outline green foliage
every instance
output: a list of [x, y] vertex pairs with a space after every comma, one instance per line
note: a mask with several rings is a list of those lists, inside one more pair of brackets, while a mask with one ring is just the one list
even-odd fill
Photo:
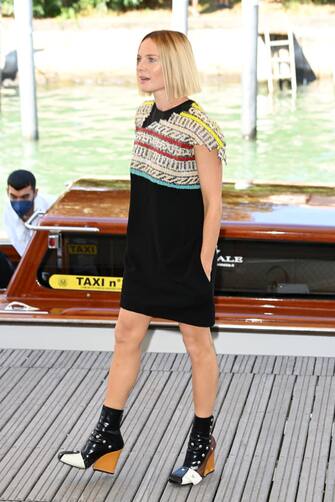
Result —
[[14, 12], [13, 4], [13, 0], [3, 0], [2, 3], [2, 15], [5, 16], [12, 16]]
[[[54, 17], [60, 15], [64, 17], [71, 18], [81, 14], [88, 15], [94, 13], [105, 13], [109, 10], [118, 11], [124, 11], [141, 7], [147, 8], [170, 7], [172, 2], [167, 0], [33, 0], [33, 13], [35, 17]], [[286, 6], [290, 6], [290, 4], [296, 3], [327, 4], [335, 4], [335, 0], [276, 0]], [[216, 0], [199, 0], [203, 12], [211, 12], [217, 8], [217, 4]], [[13, 6], [13, 0], [2, 0], [2, 14], [5, 16], [12, 16], [14, 11]], [[230, 0], [228, 5], [232, 6], [241, 0]]]
[[144, 3], [146, 3], [141, 0], [111, 0], [107, 1], [107, 6], [113, 10], [126, 10], [131, 8], [135, 8], [140, 6], [140, 4]]
[[34, 0], [33, 3], [33, 15], [36, 17], [54, 17], [60, 14], [62, 9], [62, 0]]
[[289, 7], [293, 5], [302, 4], [307, 4], [324, 5], [335, 4], [335, 0], [282, 0], [282, 2], [281, 2], [284, 6]]
[[[33, 15], [36, 17], [53, 17], [61, 15], [65, 17], [74, 17], [78, 14], [89, 14], [95, 12], [105, 13], [109, 10], [124, 11], [130, 9], [137, 8], [141, 6], [155, 6], [152, 4], [160, 4], [160, 0], [76, 0], [33, 0]], [[13, 0], [2, 0], [2, 14], [5, 16], [12, 16], [14, 12]]]
[[[63, 0], [33, 0], [33, 15], [36, 17], [55, 17], [61, 13], [63, 4]], [[2, 14], [5, 16], [12, 16], [14, 13], [14, 9], [13, 0], [3, 0], [2, 5]]]

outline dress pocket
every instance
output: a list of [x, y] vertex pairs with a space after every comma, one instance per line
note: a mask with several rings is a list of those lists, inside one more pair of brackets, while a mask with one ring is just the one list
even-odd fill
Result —
[[210, 284], [211, 282], [210, 278], [209, 280], [206, 273], [203, 267], [200, 256], [199, 258], [199, 261], [200, 267], [202, 274], [203, 278], [206, 280], [207, 284]]

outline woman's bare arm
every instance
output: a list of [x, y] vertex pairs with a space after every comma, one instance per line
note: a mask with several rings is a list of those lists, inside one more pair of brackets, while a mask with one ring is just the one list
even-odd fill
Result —
[[194, 145], [195, 156], [200, 182], [204, 206], [204, 214], [203, 237], [201, 253], [201, 262], [208, 278], [210, 278], [212, 263], [219, 235], [222, 212], [222, 163], [218, 158], [216, 150], [209, 151], [204, 145]]

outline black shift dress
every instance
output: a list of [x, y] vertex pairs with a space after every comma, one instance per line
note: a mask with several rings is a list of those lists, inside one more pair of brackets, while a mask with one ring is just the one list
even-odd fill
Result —
[[214, 286], [216, 267], [216, 253], [214, 253], [210, 282], [202, 266], [200, 258], [204, 217], [204, 206], [194, 156], [194, 144], [205, 144], [209, 149], [217, 148], [219, 157], [224, 158], [223, 137], [216, 123], [210, 120], [198, 105], [189, 100], [167, 111], [159, 111], [153, 101], [147, 102], [139, 108], [136, 118], [136, 133], [133, 160], [131, 166], [131, 185], [126, 250], [124, 262], [124, 274], [120, 307], [157, 318], [168, 319], [197, 326], [210, 327], [215, 323]]

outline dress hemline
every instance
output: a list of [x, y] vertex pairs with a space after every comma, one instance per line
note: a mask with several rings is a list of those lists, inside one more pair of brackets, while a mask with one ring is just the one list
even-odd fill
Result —
[[120, 302], [120, 307], [126, 310], [156, 318], [160, 318], [176, 322], [184, 323], [192, 326], [199, 327], [203, 327], [210, 328], [215, 325], [215, 320], [211, 323], [205, 323], [200, 321], [195, 323], [195, 320], [190, 321], [187, 317], [174, 315], [170, 315], [167, 313], [160, 313], [156, 312], [152, 309], [142, 307], [129, 304], [127, 305], [124, 300]]

